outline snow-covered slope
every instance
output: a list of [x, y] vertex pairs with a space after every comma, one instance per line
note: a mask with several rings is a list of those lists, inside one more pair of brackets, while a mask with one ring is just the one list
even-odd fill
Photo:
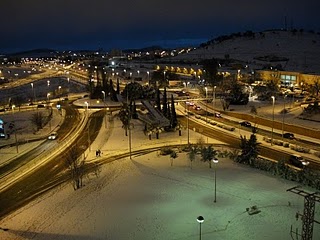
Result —
[[[284, 70], [311, 73], [320, 73], [320, 34], [318, 33], [299, 31], [285, 31], [275, 30], [249, 34], [237, 34], [223, 38], [218, 38], [225, 40], [217, 41], [210, 41], [206, 44], [202, 44], [202, 46], [186, 54], [177, 56], [175, 59], [192, 59], [213, 58], [211, 57], [225, 59], [227, 54], [230, 59], [236, 59], [244, 61], [252, 68], [261, 68], [265, 65], [270, 64], [274, 66], [281, 64]], [[282, 61], [269, 61], [273, 58], [278, 60], [282, 59]]]

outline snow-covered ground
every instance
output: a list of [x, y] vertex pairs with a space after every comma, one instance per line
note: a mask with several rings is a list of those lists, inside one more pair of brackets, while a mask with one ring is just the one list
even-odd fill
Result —
[[[215, 44], [211, 44], [205, 47], [197, 49], [186, 54], [182, 54], [172, 59], [175, 60], [184, 59], [188, 60], [195, 59], [197, 60], [205, 58], [209, 59], [213, 57], [224, 59], [228, 55], [230, 59], [238, 59], [247, 62], [250, 70], [256, 68], [260, 69], [264, 65], [270, 64], [273, 65], [281, 64], [285, 71], [294, 71], [308, 73], [314, 73], [319, 74], [320, 34], [303, 31], [294, 33], [290, 31], [283, 31], [275, 30], [273, 31], [267, 31], [256, 33], [254, 37], [235, 37]], [[271, 62], [258, 60], [266, 56], [275, 56], [288, 59], [288, 61]]]
[[[194, 162], [192, 170], [186, 153], [178, 153], [178, 157], [171, 166], [169, 156], [160, 156], [155, 152], [147, 155], [123, 159], [106, 164], [101, 167], [101, 171], [98, 177], [93, 174], [84, 179], [85, 186], [75, 192], [70, 184], [66, 184], [40, 197], [26, 206], [18, 210], [0, 221], [0, 228], [9, 230], [0, 232], [1, 239], [11, 240], [16, 239], [55, 240], [84, 239], [110, 239], [114, 240], [131, 239], [180, 239], [189, 240], [199, 238], [199, 223], [195, 220], [199, 215], [203, 216], [205, 220], [202, 226], [202, 239], [290, 239], [290, 228], [297, 229], [301, 232], [301, 220], [296, 220], [295, 216], [297, 212], [303, 213], [304, 198], [286, 190], [296, 185], [296, 183], [277, 178], [266, 173], [239, 165], [228, 159], [220, 157], [216, 170], [198, 159]], [[105, 157], [115, 151], [126, 151], [128, 142], [123, 130], [119, 121], [115, 121], [110, 136], [106, 138], [106, 132], [109, 128], [102, 130], [97, 139], [92, 145], [92, 149], [101, 148]], [[142, 125], [136, 125], [133, 131], [133, 150], [146, 145], [155, 144], [157, 140], [150, 141], [141, 132]], [[177, 137], [177, 133], [161, 134], [159, 143], [163, 144], [175, 141], [180, 142], [185, 140], [185, 131], [182, 137]], [[256, 205], [261, 212], [254, 215], [249, 215], [246, 209]], [[320, 225], [314, 224], [314, 239], [320, 239]], [[217, 202], [214, 202], [214, 175], [216, 171], [216, 192]], [[195, 141], [201, 136], [191, 131], [191, 141]], [[320, 205], [316, 204], [316, 220], [320, 219]], [[88, 156], [88, 160], [94, 160], [94, 150]], [[304, 189], [313, 193], [312, 189]], [[209, 142], [216, 143], [211, 138]]]

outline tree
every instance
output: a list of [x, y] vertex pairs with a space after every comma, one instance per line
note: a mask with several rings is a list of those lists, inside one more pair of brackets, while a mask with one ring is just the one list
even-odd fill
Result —
[[313, 89], [317, 97], [319, 95], [320, 89], [320, 80], [318, 79], [316, 80], [315, 80], [313, 85], [312, 86]]
[[42, 113], [43, 112], [37, 111], [36, 113], [32, 114], [31, 119], [31, 123], [34, 124], [38, 132], [39, 129], [43, 129], [42, 128], [44, 124], [45, 118]]
[[168, 112], [167, 99], [166, 88], [165, 86], [162, 100], [162, 105], [163, 107], [162, 112], [165, 117], [168, 117]]
[[125, 103], [124, 103], [121, 110], [120, 110], [118, 115], [120, 120], [121, 121], [123, 125], [122, 128], [126, 129], [125, 130], [125, 136], [128, 136], [128, 133], [127, 132], [129, 128], [130, 118], [129, 107], [130, 106]]
[[171, 128], [176, 128], [176, 127], [178, 123], [176, 112], [175, 108], [174, 99], [173, 95], [171, 95], [171, 119], [170, 117], [171, 124]]
[[160, 96], [160, 92], [159, 88], [157, 88], [156, 93], [156, 104], [157, 108], [161, 113], [161, 103]]
[[255, 134], [251, 134], [249, 139], [246, 138], [246, 136], [239, 136], [241, 137], [240, 141], [241, 140], [240, 144], [241, 152], [240, 156], [237, 159], [238, 162], [248, 164], [252, 166], [257, 157], [258, 157], [259, 151], [258, 147], [260, 143], [257, 142], [257, 138]]
[[194, 147], [191, 147], [189, 152], [188, 155], [190, 162], [190, 167], [192, 170], [192, 164], [195, 159], [197, 151], [198, 150]]
[[174, 151], [173, 150], [170, 154], [171, 167], [172, 165], [173, 167], [173, 160], [177, 158], [178, 156], [178, 154]]
[[127, 84], [122, 93], [123, 97], [128, 99], [128, 101], [134, 101], [132, 100], [142, 99], [144, 94], [143, 95], [143, 90], [142, 86], [138, 83], [137, 82], [133, 82], [128, 84]]
[[207, 162], [209, 162], [209, 166], [211, 169], [212, 165], [212, 161], [211, 160], [217, 155], [217, 151], [213, 149], [214, 148], [210, 145], [211, 146], [206, 147], [201, 150], [201, 153], [202, 161]]
[[217, 77], [218, 69], [218, 61], [214, 58], [210, 59], [205, 59], [200, 62], [203, 68], [205, 73], [204, 76], [207, 82], [212, 86], [213, 86], [217, 85], [217, 81], [219, 78]]
[[84, 167], [85, 163], [84, 160], [80, 160], [81, 152], [78, 146], [76, 144], [74, 147], [73, 145], [67, 153], [65, 160], [67, 162], [65, 162], [69, 170], [71, 175], [71, 179], [74, 190], [76, 190], [82, 187], [83, 185], [82, 178], [83, 180], [84, 172]]

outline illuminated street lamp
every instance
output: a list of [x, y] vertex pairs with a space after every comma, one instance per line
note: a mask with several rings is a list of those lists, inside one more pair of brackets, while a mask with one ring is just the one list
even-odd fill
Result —
[[284, 119], [286, 110], [285, 109], [285, 100], [287, 96], [288, 95], [284, 95], [283, 101], [284, 103], [283, 108], [283, 112], [282, 127], [282, 140], [283, 142], [284, 130]]
[[214, 86], [213, 89], [213, 107], [215, 113], [215, 107], [216, 93], [216, 86]]
[[214, 164], [214, 184], [215, 182], [214, 189], [214, 202], [216, 202], [216, 174], [217, 176], [216, 172], [218, 161], [219, 163], [218, 159], [215, 158], [213, 159], [212, 160]]
[[272, 120], [272, 126], [271, 141], [271, 146], [273, 143], [273, 139], [274, 125], [274, 115], [275, 101], [275, 97], [273, 96], [271, 96], [272, 100], [273, 107]]
[[107, 115], [106, 104], [106, 95], [105, 91], [101, 91], [103, 95], [103, 100], [104, 98], [103, 102], [104, 101], [105, 117], [105, 128], [107, 128], [106, 115]]
[[[89, 120], [88, 123], [88, 141], [89, 151], [91, 151], [90, 135], [89, 128]], [[87, 118], [89, 119], [89, 102], [86, 101], [85, 103], [86, 105]]]
[[149, 77], [150, 73], [151, 72], [147, 71], [148, 80], [148, 84], [150, 87], [150, 78]]
[[208, 89], [209, 88], [205, 87], [206, 95], [205, 93], [205, 97], [206, 111], [206, 124], [207, 122], [207, 118], [208, 114], [207, 107], [207, 93]]
[[198, 222], [200, 226], [199, 230], [200, 228], [199, 235], [199, 239], [201, 240], [202, 231], [201, 230], [201, 225], [204, 221], [204, 217], [200, 216], [197, 217], [197, 222]]
[[35, 102], [35, 94], [34, 85], [35, 84], [31, 83], [32, 91], [33, 98], [33, 102]]

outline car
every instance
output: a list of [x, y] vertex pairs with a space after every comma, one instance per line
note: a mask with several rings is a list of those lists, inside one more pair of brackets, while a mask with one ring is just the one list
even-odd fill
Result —
[[217, 112], [215, 112], [214, 115], [216, 118], [221, 118], [221, 113]]
[[45, 108], [45, 105], [43, 104], [39, 104], [38, 103], [37, 108]]
[[55, 140], [58, 136], [57, 132], [52, 132], [48, 137], [49, 140]]
[[307, 161], [301, 156], [296, 154], [292, 154], [291, 156], [290, 154], [289, 160], [289, 164], [290, 164], [296, 167], [301, 168], [305, 167], [305, 166], [309, 165], [309, 161]]
[[240, 125], [246, 127], [251, 127], [252, 126], [250, 122], [246, 121], [242, 121], [241, 123], [240, 121]]
[[290, 139], [295, 139], [295, 137], [293, 133], [284, 133], [283, 136], [283, 138]]

